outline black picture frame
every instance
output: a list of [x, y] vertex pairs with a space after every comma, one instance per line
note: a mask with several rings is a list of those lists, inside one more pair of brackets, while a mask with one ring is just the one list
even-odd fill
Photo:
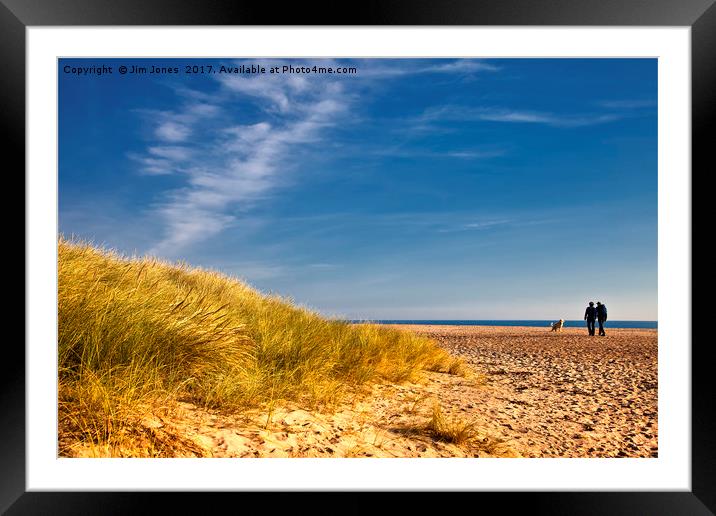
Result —
[[[287, 3], [279, 6], [267, 3], [220, 0], [193, 0], [180, 2], [165, 0], [67, 0], [59, 3], [51, 0], [0, 0], [0, 114], [4, 160], [9, 160], [7, 175], [25, 169], [25, 29], [31, 26], [138, 25], [440, 25], [521, 26], [525, 25], [572, 26], [691, 26], [692, 114], [692, 171], [683, 172], [704, 176], [714, 168], [711, 147], [716, 105], [716, 4], [711, 0], [453, 0], [441, 2], [426, 0], [373, 0], [356, 3]], [[712, 374], [707, 341], [692, 343], [692, 491], [686, 492], [592, 492], [454, 493], [452, 503], [458, 504], [463, 496], [479, 496], [483, 510], [493, 500], [505, 511], [562, 514], [716, 514], [716, 453]], [[25, 353], [11, 338], [4, 345], [6, 359], [0, 379], [0, 470], [0, 511], [11, 514], [129, 514], [149, 512], [153, 502], [158, 502], [164, 511], [182, 513], [206, 513], [206, 502], [186, 493], [58, 492], [25, 492]], [[303, 508], [313, 513], [359, 513], [375, 510], [374, 493], [351, 494], [351, 502], [342, 502], [342, 510], [305, 501], [306, 493], [273, 493], [270, 504], [277, 509], [283, 507]], [[241, 495], [243, 509], [266, 493], [212, 493], [211, 507]], [[409, 501], [422, 505], [425, 493], [411, 493]]]

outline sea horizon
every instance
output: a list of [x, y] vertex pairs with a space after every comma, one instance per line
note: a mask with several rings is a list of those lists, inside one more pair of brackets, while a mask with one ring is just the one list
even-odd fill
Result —
[[[434, 319], [404, 319], [384, 320], [362, 319], [360, 320], [350, 320], [351, 323], [399, 324], [430, 325], [476, 326], [515, 326], [538, 327], [548, 327], [553, 323], [558, 319], [546, 320], [517, 320], [507, 319], [475, 320], [453, 319], [446, 320]], [[626, 320], [607, 320], [605, 327], [612, 328], [653, 329], [658, 329], [658, 321]], [[586, 323], [584, 320], [565, 320], [564, 327], [584, 327]]]

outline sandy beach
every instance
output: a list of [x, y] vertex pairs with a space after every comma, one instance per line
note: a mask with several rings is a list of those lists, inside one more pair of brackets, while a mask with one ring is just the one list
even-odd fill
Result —
[[657, 330], [608, 329], [605, 337], [589, 337], [585, 328], [565, 328], [560, 332], [551, 332], [549, 328], [450, 326], [411, 326], [404, 328], [432, 337], [448, 350], [465, 358], [471, 366], [486, 377], [485, 388], [467, 391], [459, 388], [445, 392], [454, 408], [466, 412], [489, 432], [504, 439], [519, 454], [526, 457], [656, 457], [658, 452], [657, 381]]
[[[266, 410], [254, 410], [235, 416], [214, 412], [183, 402], [161, 415], [150, 416], [140, 424], [159, 442], [166, 441], [170, 450], [159, 455], [217, 457], [657, 457], [657, 330], [609, 329], [606, 337], [589, 337], [583, 328], [566, 328], [557, 333], [545, 328], [512, 327], [401, 325], [402, 329], [428, 335], [453, 354], [463, 357], [475, 373], [465, 377], [428, 371], [420, 382], [397, 384], [376, 384], [361, 392], [350, 393], [332, 410], [286, 404]], [[473, 435], [469, 441], [458, 445], [437, 437], [428, 425], [436, 406], [452, 422], [469, 425]], [[101, 450], [74, 448], [73, 456], [103, 455]], [[178, 435], [183, 442], [176, 447]]]

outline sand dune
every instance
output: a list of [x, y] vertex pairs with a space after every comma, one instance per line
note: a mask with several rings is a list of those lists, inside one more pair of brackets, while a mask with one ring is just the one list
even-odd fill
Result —
[[[331, 411], [286, 404], [267, 410], [255, 410], [233, 416], [210, 411], [184, 401], [161, 416], [150, 416], [142, 423], [146, 431], [168, 441], [181, 435], [184, 447], [172, 446], [174, 456], [237, 457], [657, 457], [657, 330], [609, 329], [607, 337], [589, 337], [583, 329], [566, 328], [558, 334], [546, 328], [442, 326], [401, 326], [401, 328], [430, 336], [455, 355], [462, 356], [478, 374], [466, 377], [430, 372], [418, 383], [376, 384], [362, 392], [347, 394], [342, 402]], [[449, 420], [471, 425], [472, 438], [459, 445], [443, 440], [427, 426], [437, 404]], [[96, 455], [98, 450], [76, 449], [76, 456]]]

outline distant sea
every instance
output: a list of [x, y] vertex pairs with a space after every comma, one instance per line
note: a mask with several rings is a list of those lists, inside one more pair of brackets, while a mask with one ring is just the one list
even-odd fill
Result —
[[[406, 324], [439, 325], [493, 326], [515, 326], [538, 327], [547, 327], [557, 320], [380, 320], [364, 321], [354, 320], [353, 323], [365, 322], [369, 322], [381, 324]], [[607, 320], [605, 327], [609, 328], [658, 329], [658, 321], [629, 321]], [[587, 322], [576, 320], [567, 320], [564, 327], [585, 327]]]

